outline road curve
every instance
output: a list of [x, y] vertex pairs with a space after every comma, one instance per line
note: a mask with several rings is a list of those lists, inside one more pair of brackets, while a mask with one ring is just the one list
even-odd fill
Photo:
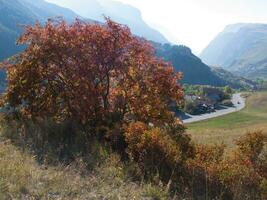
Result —
[[233, 107], [224, 107], [221, 109], [214, 112], [200, 115], [192, 115], [186, 114], [183, 120], [183, 123], [187, 124], [190, 123], [197, 122], [213, 118], [225, 115], [236, 112], [242, 110], [246, 106], [245, 102], [245, 98], [241, 96], [241, 93], [235, 93], [237, 94], [233, 94], [232, 101], [234, 105]]

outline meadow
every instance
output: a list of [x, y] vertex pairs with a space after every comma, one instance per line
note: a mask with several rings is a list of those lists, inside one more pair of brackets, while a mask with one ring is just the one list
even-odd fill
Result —
[[187, 131], [192, 137], [195, 142], [205, 144], [223, 143], [230, 149], [234, 147], [234, 143], [236, 139], [245, 134], [249, 132], [260, 130], [267, 135], [267, 91], [258, 92], [250, 93], [247, 98], [246, 103], [246, 108], [241, 111], [227, 115], [203, 121], [190, 124], [187, 125]]

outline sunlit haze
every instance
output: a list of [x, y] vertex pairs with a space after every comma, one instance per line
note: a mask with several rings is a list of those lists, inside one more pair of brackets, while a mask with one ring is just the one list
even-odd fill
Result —
[[[267, 0], [196, 0], [124, 0], [120, 0], [121, 2], [133, 5], [140, 10], [145, 21], [152, 27], [156, 28], [166, 36], [173, 43], [186, 45], [192, 48], [195, 53], [200, 53], [216, 35], [223, 30], [226, 25], [236, 23], [267, 23]], [[74, 2], [78, 2], [74, 0], [47, 0], [63, 6], [71, 8]]]

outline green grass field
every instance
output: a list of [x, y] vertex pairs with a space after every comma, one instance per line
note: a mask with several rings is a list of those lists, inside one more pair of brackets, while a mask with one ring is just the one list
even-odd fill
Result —
[[220, 117], [207, 120], [200, 122], [189, 124], [186, 126], [188, 127], [187, 132], [192, 135], [194, 141], [198, 143], [210, 144], [215, 143], [224, 143], [229, 148], [233, 148], [235, 139], [236, 139], [245, 134], [252, 131], [261, 130], [267, 135], [267, 91], [263, 92], [252, 93], [247, 99], [246, 103], [246, 108], [239, 112], [234, 113]]

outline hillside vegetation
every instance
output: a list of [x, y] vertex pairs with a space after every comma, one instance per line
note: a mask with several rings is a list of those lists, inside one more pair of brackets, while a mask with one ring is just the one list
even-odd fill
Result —
[[228, 85], [229, 86], [235, 89], [242, 89], [247, 91], [249, 90], [253, 90], [258, 88], [259, 84], [256, 82], [251, 80], [234, 74], [222, 68], [216, 67], [211, 67], [212, 72], [225, 81]]
[[[0, 198], [4, 200], [15, 199], [86, 199], [131, 199], [142, 200], [151, 199], [168, 200], [191, 199], [213, 197], [214, 193], [220, 195], [227, 195], [220, 198], [227, 200], [234, 195], [234, 199], [266, 199], [267, 193], [267, 182], [262, 176], [266, 176], [266, 153], [257, 159], [258, 164], [253, 167], [246, 158], [254, 152], [253, 159], [263, 152], [262, 148], [265, 140], [261, 133], [254, 133], [241, 138], [237, 142], [238, 148], [231, 152], [227, 151], [226, 158], [222, 157], [224, 153], [224, 147], [220, 145], [196, 146], [196, 154], [194, 159], [188, 159], [188, 166], [191, 171], [185, 171], [184, 178], [189, 179], [192, 185], [183, 189], [184, 183], [179, 183], [179, 188], [173, 188], [174, 176], [168, 183], [162, 182], [162, 177], [157, 174], [150, 174], [150, 178], [144, 174], [137, 163], [122, 159], [120, 154], [116, 153], [108, 146], [102, 144], [95, 140], [85, 138], [81, 135], [70, 143], [57, 141], [69, 132], [70, 127], [54, 124], [50, 122], [40, 125], [28, 123], [26, 130], [17, 122], [1, 120], [0, 151]], [[230, 190], [217, 191], [224, 185], [228, 186]], [[48, 141], [43, 139], [45, 135], [52, 137]], [[252, 187], [250, 192], [246, 190], [247, 186]], [[253, 170], [261, 170], [257, 172]]]
[[[127, 171], [130, 167], [127, 168], [120, 160], [119, 155], [114, 154], [108, 155], [103, 148], [101, 154], [88, 154], [92, 158], [100, 160], [102, 158], [101, 162], [95, 163], [92, 162], [91, 165], [98, 165], [88, 170], [86, 164], [82, 159], [78, 159], [70, 164], [66, 165], [58, 164], [48, 165], [49, 160], [41, 164], [36, 159], [36, 155], [29, 153], [27, 148], [24, 152], [21, 146], [16, 146], [9, 140], [0, 135], [0, 200], [23, 199], [84, 199], [125, 199], [123, 200], [131, 199], [136, 200], [148, 198], [169, 199], [166, 187], [133, 181], [133, 175]], [[100, 153], [96, 149], [101, 147], [95, 143], [95, 153]], [[49, 155], [51, 160], [52, 153]]]

